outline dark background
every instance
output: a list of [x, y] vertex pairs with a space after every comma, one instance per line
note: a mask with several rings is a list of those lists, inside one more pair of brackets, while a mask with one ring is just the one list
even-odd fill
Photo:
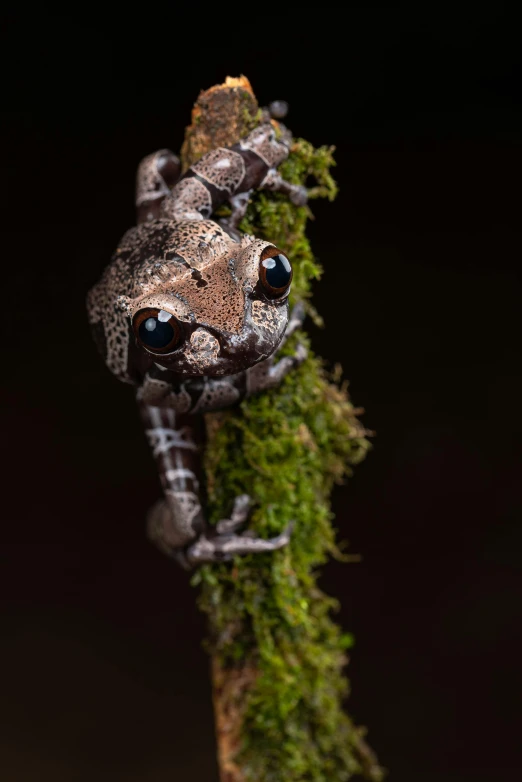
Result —
[[1, 553], [0, 744], [2, 779], [17, 781], [216, 780], [207, 658], [199, 646], [205, 629], [187, 578], [146, 542], [143, 525], [147, 508], [158, 496], [158, 483], [128, 388], [111, 378], [96, 354], [87, 329], [84, 299], [132, 218], [135, 165], [144, 154], [166, 145], [178, 151], [198, 91], [231, 75], [247, 74], [262, 104], [281, 97], [290, 101], [289, 126], [315, 143], [336, 144], [340, 193], [336, 204], [315, 203], [310, 235], [326, 275], [316, 287], [316, 304], [327, 320], [325, 331], [312, 330], [316, 351], [344, 367], [355, 403], [366, 407], [365, 425], [377, 431], [372, 454], [333, 498], [340, 532], [364, 558], [362, 564], [327, 566], [322, 585], [342, 599], [341, 623], [357, 637], [349, 669], [353, 685], [349, 711], [364, 725], [393, 782], [503, 782], [520, 774], [521, 547], [520, 492], [521, 377], [518, 344], [522, 106], [519, 24], [498, 2], [461, 11], [379, 9], [366, 4], [339, 17], [336, 7], [228, 7], [222, 16], [198, 6], [193, 18], [145, 8], [134, 24], [101, 21], [92, 17], [6, 16], [3, 22], [2, 158], [8, 173], [3, 178], [3, 432], [4, 450]]

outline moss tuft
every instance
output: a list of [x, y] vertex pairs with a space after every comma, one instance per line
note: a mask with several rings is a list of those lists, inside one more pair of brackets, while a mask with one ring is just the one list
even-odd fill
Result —
[[[342, 671], [352, 639], [331, 620], [338, 602], [318, 589], [316, 568], [338, 553], [329, 502], [330, 490], [366, 455], [369, 445], [343, 384], [310, 351], [308, 359], [276, 389], [250, 398], [234, 410], [207, 416], [206, 470], [210, 517], [213, 522], [229, 514], [234, 497], [246, 492], [256, 499], [249, 526], [266, 538], [280, 532], [292, 519], [295, 525], [290, 546], [273, 554], [242, 557], [229, 564], [201, 567], [192, 580], [201, 586], [200, 605], [209, 617], [212, 631], [211, 648], [223, 666], [252, 664], [258, 672], [245, 704], [239, 760], [245, 779], [261, 782], [327, 782], [350, 779], [356, 773], [376, 782], [383, 774], [362, 739], [362, 732], [343, 711], [342, 703], [350, 688]], [[288, 253], [294, 269], [292, 300], [309, 300], [311, 282], [322, 274], [305, 234], [310, 207], [296, 207], [280, 194], [256, 192], [241, 229], [267, 239]], [[310, 196], [334, 199], [337, 189], [331, 174], [333, 148], [315, 148], [305, 140], [297, 140], [287, 161], [279, 168], [284, 178], [298, 184], [316, 180]], [[307, 336], [302, 331], [292, 337], [282, 353], [292, 352], [300, 341], [309, 347]]]

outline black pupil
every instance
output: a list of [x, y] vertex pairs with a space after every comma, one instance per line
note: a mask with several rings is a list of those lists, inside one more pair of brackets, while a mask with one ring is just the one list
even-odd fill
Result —
[[138, 330], [140, 339], [145, 346], [155, 349], [166, 348], [173, 339], [175, 335], [174, 329], [168, 321], [159, 320], [157, 316], [151, 316], [143, 321], [140, 325]]
[[263, 265], [265, 268], [265, 274], [268, 285], [275, 289], [287, 287], [291, 279], [291, 266], [289, 261], [283, 254], [279, 254], [262, 261]]

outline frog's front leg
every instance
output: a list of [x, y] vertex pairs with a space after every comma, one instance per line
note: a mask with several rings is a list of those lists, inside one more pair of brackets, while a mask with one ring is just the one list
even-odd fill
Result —
[[[279, 385], [285, 376], [295, 369], [306, 359], [308, 352], [305, 346], [299, 343], [296, 348], [294, 353], [278, 359], [277, 355], [278, 351], [269, 358], [246, 370], [245, 387], [247, 396]], [[284, 337], [278, 349], [282, 348], [292, 334], [301, 327], [305, 316], [305, 311], [302, 302], [298, 302], [292, 309]]]
[[148, 519], [148, 535], [160, 549], [187, 569], [204, 562], [224, 561], [237, 554], [273, 551], [286, 545], [290, 538], [291, 526], [278, 536], [267, 540], [255, 537], [250, 531], [237, 532], [247, 519], [250, 499], [247, 495], [240, 495], [235, 501], [231, 517], [223, 520], [214, 528], [209, 527], [205, 521], [201, 503], [200, 477], [201, 473], [199, 440], [192, 420], [186, 416], [176, 416], [174, 410], [141, 404], [141, 411], [150, 445], [157, 463], [164, 492], [164, 499], [153, 506]]

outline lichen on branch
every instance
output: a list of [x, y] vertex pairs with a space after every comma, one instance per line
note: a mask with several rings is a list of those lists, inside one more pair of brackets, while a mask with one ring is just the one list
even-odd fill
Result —
[[[280, 533], [291, 520], [295, 524], [290, 546], [274, 553], [237, 557], [233, 563], [201, 566], [192, 581], [200, 586], [200, 606], [208, 615], [210, 626], [209, 650], [212, 654], [221, 778], [229, 781], [283, 782], [327, 782], [350, 779], [358, 774], [373, 782], [383, 779], [383, 772], [363, 738], [364, 731], [356, 727], [342, 708], [349, 686], [343, 671], [352, 639], [331, 620], [338, 601], [325, 595], [317, 585], [317, 568], [331, 556], [339, 556], [329, 498], [334, 482], [340, 482], [365, 455], [370, 446], [345, 387], [310, 350], [309, 339], [302, 330], [290, 338], [282, 353], [292, 353], [299, 341], [309, 348], [308, 358], [275, 389], [252, 397], [233, 410], [207, 416], [206, 474], [210, 522], [227, 516], [237, 494], [248, 493], [256, 501], [248, 526], [266, 538]], [[240, 229], [274, 243], [288, 254], [293, 266], [292, 301], [303, 300], [309, 303], [311, 283], [322, 274], [305, 234], [311, 208], [295, 206], [279, 193], [255, 192]], [[333, 148], [316, 148], [299, 138], [280, 170], [286, 180], [311, 187], [311, 197], [335, 198], [336, 186], [331, 174]], [[250, 109], [243, 109], [244, 135], [256, 120], [256, 104], [246, 99]]]

